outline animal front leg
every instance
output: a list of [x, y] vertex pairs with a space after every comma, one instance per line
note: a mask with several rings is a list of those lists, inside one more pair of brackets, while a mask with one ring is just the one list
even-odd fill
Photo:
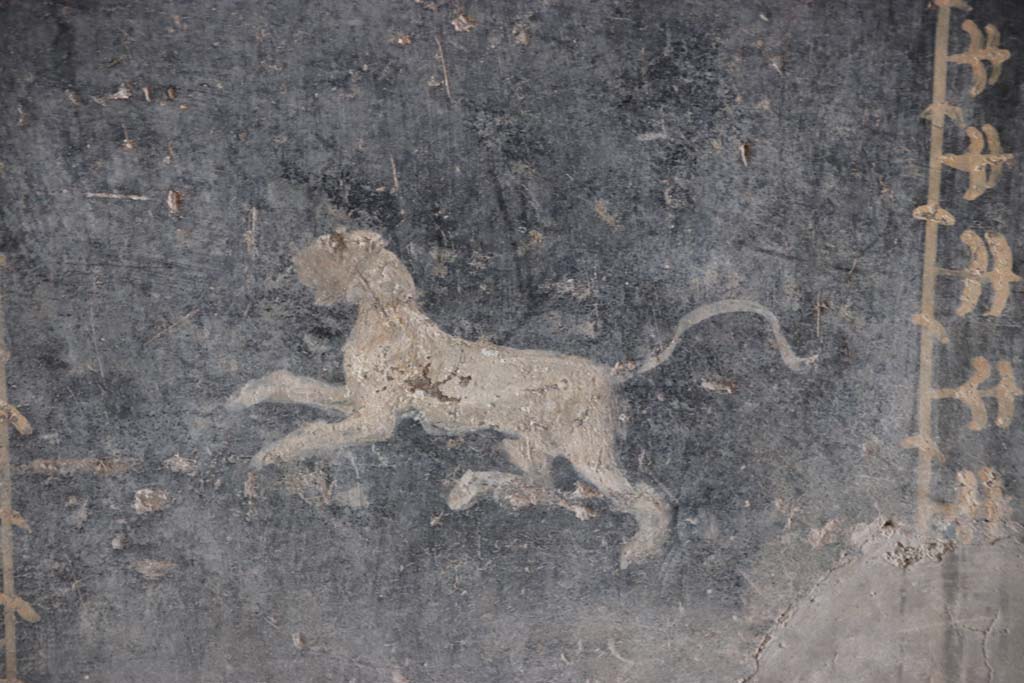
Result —
[[275, 371], [261, 378], [249, 381], [234, 394], [227, 402], [228, 407], [234, 409], [246, 408], [263, 402], [296, 403], [340, 412], [351, 408], [351, 396], [347, 386], [331, 384], [305, 377], [295, 375], [286, 371]]
[[317, 451], [374, 443], [386, 440], [392, 435], [395, 427], [395, 415], [380, 411], [367, 413], [358, 413], [340, 422], [331, 423], [323, 421], [312, 422], [296, 430], [261, 450], [251, 461], [251, 467], [260, 468], [268, 464], [292, 462], [303, 458]]

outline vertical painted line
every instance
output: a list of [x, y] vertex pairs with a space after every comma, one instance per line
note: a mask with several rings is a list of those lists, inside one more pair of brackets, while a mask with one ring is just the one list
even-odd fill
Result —
[[[4, 604], [4, 630], [5, 680], [12, 683], [17, 680], [16, 615], [14, 607], [15, 591], [14, 580], [12, 482], [9, 445], [9, 420], [5, 418], [0, 426], [0, 564], [2, 564], [2, 582], [3, 594], [7, 599]], [[7, 382], [6, 367], [9, 355], [4, 314], [3, 287], [6, 268], [6, 258], [0, 253], [0, 405], [7, 405]]]
[[[919, 379], [917, 397], [917, 431], [919, 437], [917, 471], [917, 525], [920, 530], [926, 530], [933, 512], [931, 499], [932, 465], [936, 452], [931, 446], [933, 437], [932, 412], [934, 368], [934, 331], [926, 325], [922, 325], [920, 339]], [[941, 197], [942, 163], [947, 85], [948, 53], [951, 8], [947, 5], [938, 7], [933, 71], [931, 132], [927, 205], [935, 212], [940, 207]], [[920, 313], [924, 320], [934, 320], [938, 228], [938, 222], [933, 218], [926, 222], [924, 248]]]

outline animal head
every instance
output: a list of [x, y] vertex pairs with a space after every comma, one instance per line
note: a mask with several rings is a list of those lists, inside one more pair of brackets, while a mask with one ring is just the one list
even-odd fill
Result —
[[376, 232], [360, 231], [334, 232], [319, 237], [292, 257], [299, 281], [313, 291], [317, 305], [332, 305], [343, 301], [352, 304], [375, 302], [379, 305], [412, 302], [415, 298], [415, 287], [409, 272], [395, 255], [387, 249], [384, 241]]

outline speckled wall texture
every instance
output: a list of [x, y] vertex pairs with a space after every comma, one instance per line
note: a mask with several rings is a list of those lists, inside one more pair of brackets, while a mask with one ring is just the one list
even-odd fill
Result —
[[1, 0], [0, 13], [0, 274], [5, 369], [0, 381], [0, 558], [4, 681], [107, 683], [543, 683], [1019, 681], [1024, 666], [1022, 302], [1024, 182], [1014, 152], [1024, 149], [1024, 4], [1010, 0], [807, 0], [307, 0], [281, 1]]

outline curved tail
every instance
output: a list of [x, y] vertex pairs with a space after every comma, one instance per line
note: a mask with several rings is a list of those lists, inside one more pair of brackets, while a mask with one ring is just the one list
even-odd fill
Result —
[[755, 313], [768, 322], [774, 337], [774, 342], [786, 366], [795, 372], [802, 372], [817, 361], [817, 355], [802, 357], [795, 354], [782, 332], [779, 320], [771, 311], [759, 304], [751, 301], [734, 299], [714, 302], [700, 306], [682, 317], [677, 324], [671, 341], [665, 348], [643, 360], [632, 372], [619, 376], [619, 381], [626, 381], [638, 375], [651, 371], [669, 359], [677, 347], [686, 331], [692, 327], [708, 319], [722, 314], [739, 313]]

